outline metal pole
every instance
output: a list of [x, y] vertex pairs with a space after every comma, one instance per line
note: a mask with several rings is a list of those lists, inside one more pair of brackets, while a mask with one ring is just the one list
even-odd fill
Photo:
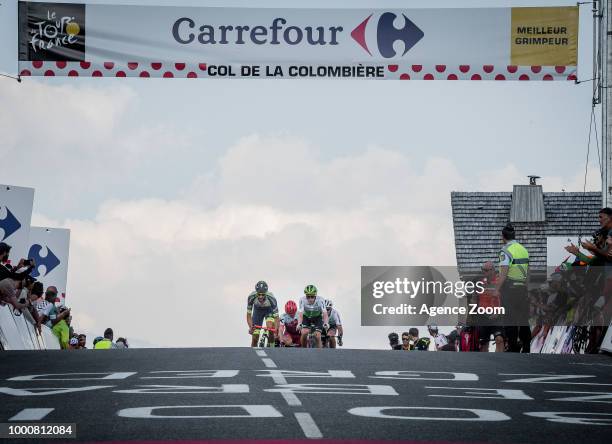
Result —
[[601, 83], [603, 90], [602, 99], [602, 148], [604, 152], [603, 158], [604, 162], [602, 176], [602, 202], [604, 207], [612, 206], [612, 141], [610, 137], [612, 134], [612, 117], [609, 112], [609, 106], [612, 101], [612, 90], [608, 85], [612, 75], [612, 13], [612, 0], [605, 0], [605, 6], [603, 1], [599, 2], [603, 10], [603, 23], [602, 36], [601, 40], [602, 44], [601, 53], [605, 64], [602, 68], [602, 79]]

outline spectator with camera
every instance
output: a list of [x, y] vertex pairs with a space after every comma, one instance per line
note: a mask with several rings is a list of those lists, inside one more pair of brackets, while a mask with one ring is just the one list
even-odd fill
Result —
[[16, 267], [11, 266], [8, 261], [9, 255], [12, 247], [4, 242], [0, 242], [0, 281], [10, 277], [14, 280], [24, 280], [30, 273], [35, 265], [35, 261], [32, 259], [27, 260], [25, 259], [21, 259]]

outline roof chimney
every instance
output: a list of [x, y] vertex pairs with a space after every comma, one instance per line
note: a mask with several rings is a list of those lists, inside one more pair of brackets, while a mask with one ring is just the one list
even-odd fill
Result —
[[529, 179], [529, 185], [537, 185], [536, 180], [542, 177], [535, 175], [530, 175], [526, 177], [530, 178]]

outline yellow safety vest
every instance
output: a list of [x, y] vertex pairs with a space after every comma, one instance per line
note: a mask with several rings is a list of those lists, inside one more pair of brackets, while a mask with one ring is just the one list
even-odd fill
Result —
[[500, 255], [504, 254], [508, 256], [510, 263], [507, 278], [515, 282], [526, 282], [528, 274], [529, 254], [526, 248], [516, 241], [511, 241], [502, 248]]
[[110, 349], [112, 346], [112, 341], [111, 341], [108, 339], [103, 339], [96, 343], [96, 344], [94, 347], [94, 349]]

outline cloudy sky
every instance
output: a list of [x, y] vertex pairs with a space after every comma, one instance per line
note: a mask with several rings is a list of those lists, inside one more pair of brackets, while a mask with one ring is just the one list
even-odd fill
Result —
[[[163, 346], [236, 346], [249, 344], [245, 319], [246, 297], [257, 280], [266, 279], [281, 303], [299, 297], [305, 283], [316, 283], [322, 295], [333, 298], [344, 319], [346, 347], [385, 348], [388, 328], [360, 327], [360, 265], [455, 265], [450, 200], [450, 191], [510, 191], [515, 183], [526, 184], [528, 174], [539, 174], [545, 191], [582, 190], [592, 90], [591, 83], [555, 82], [427, 82], [291, 80], [93, 79], [27, 78], [21, 83], [0, 77], [0, 182], [36, 188], [33, 224], [71, 228], [71, 243], [67, 304], [72, 307], [76, 329], [97, 337], [107, 325], [136, 344]], [[0, 72], [16, 74], [16, 1], [0, 1], [0, 41], [0, 55]], [[579, 79], [591, 79], [591, 23], [589, 6], [582, 6]], [[407, 3], [398, 1], [291, 2], [291, 6], [398, 7]], [[464, 1], [465, 6], [575, 5], [574, 1], [529, 1]], [[597, 157], [593, 148], [587, 189], [600, 189]], [[286, 6], [286, 2], [234, 0], [230, 2], [196, 2], [202, 4]], [[456, 6], [456, 2], [413, 1], [411, 7]]]

